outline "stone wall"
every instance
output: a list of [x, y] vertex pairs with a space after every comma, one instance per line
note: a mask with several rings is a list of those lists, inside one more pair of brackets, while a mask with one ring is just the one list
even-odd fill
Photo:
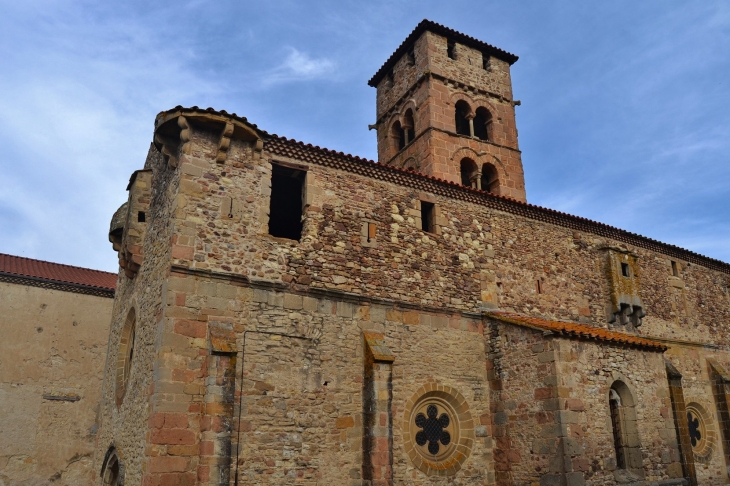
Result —
[[97, 414], [113, 299], [15, 283], [0, 282], [0, 328], [2, 332], [0, 343], [0, 470], [0, 485], [70, 485], [89, 484], [92, 476], [92, 457], [97, 426]]
[[[496, 335], [484, 330], [483, 310], [496, 308], [552, 319], [583, 322], [598, 328], [657, 338], [671, 346], [698, 349], [710, 339], [713, 352], [683, 353], [675, 364], [687, 383], [701, 382], [704, 364], [698, 356], [709, 353], [726, 364], [730, 304], [726, 292], [728, 266], [618, 231], [615, 239], [576, 228], [576, 218], [557, 215], [549, 222], [524, 215], [539, 210], [445, 183], [265, 135], [266, 141], [234, 138], [222, 143], [242, 121], [232, 116], [222, 132], [198, 110], [186, 111], [185, 138], [172, 167], [152, 151], [153, 193], [140, 273], [119, 286], [104, 388], [103, 425], [96, 457], [99, 463], [111, 443], [117, 447], [128, 471], [125, 484], [193, 483], [225, 484], [237, 474], [245, 484], [322, 483], [363, 484], [363, 465], [377, 465], [398, 484], [525, 484], [569, 477], [573, 484], [612, 484], [614, 471], [607, 387], [620, 375], [636, 396], [643, 472], [648, 482], [676, 479], [681, 470], [662, 354], [613, 345], [545, 338], [539, 333], [502, 324]], [[461, 461], [439, 464], [444, 476], [424, 475], [424, 458], [415, 454], [410, 421], [421, 395], [434, 392], [456, 397], [452, 411], [460, 417]], [[304, 171], [303, 226], [300, 242], [268, 235], [272, 163]], [[394, 358], [390, 372], [379, 368], [378, 407], [390, 407], [390, 420], [379, 425], [392, 445], [392, 459], [362, 456], [382, 449], [368, 445], [367, 407], [364, 330], [379, 333]], [[607, 248], [633, 254], [631, 292], [638, 294], [647, 314], [642, 323], [610, 323], [612, 288], [606, 269]], [[120, 329], [133, 304], [141, 327], [128, 394], [118, 411], [113, 401], [113, 380]], [[421, 229], [421, 200], [436, 204], [434, 232]], [[702, 478], [720, 478], [723, 458], [718, 452]], [[376, 234], [365, 242], [363, 224], [375, 224]], [[700, 401], [713, 397], [705, 377]], [[681, 276], [672, 275], [672, 259], [681, 267]], [[171, 112], [164, 123], [178, 124]], [[503, 425], [516, 421], [513, 434]], [[555, 457], [569, 460], [557, 468]]]
[[[106, 453], [112, 446], [116, 449], [125, 471], [125, 484], [140, 484], [144, 471], [156, 471], [157, 465], [152, 457], [156, 456], [148, 423], [152, 412], [162, 412], [175, 405], [164, 403], [156, 403], [150, 399], [153, 394], [164, 401], [165, 388], [157, 384], [161, 377], [157, 364], [157, 355], [172, 346], [163, 332], [161, 322], [166, 292], [163, 292], [171, 258], [172, 224], [171, 213], [175, 210], [174, 203], [179, 177], [177, 172], [168, 170], [158, 151], [152, 147], [144, 167], [153, 171], [153, 182], [150, 206], [146, 218], [147, 229], [142, 251], [143, 259], [139, 271], [134, 278], [127, 277], [121, 269], [112, 315], [100, 408], [100, 431], [97, 437], [94, 459], [94, 471], [97, 485], [101, 483], [99, 476]], [[123, 327], [132, 307], [136, 315], [136, 332], [134, 352], [127, 389], [120, 407], [116, 403], [116, 377], [119, 358], [118, 351]], [[183, 233], [184, 227], [177, 230]]]

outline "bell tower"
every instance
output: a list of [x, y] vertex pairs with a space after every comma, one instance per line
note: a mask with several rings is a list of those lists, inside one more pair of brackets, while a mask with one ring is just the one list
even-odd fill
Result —
[[520, 103], [513, 100], [510, 67], [518, 58], [514, 55], [478, 40], [428, 20], [423, 20], [367, 83], [377, 89], [377, 116], [378, 158], [380, 163], [411, 170], [526, 202], [521, 154], [518, 145], [514, 106]]

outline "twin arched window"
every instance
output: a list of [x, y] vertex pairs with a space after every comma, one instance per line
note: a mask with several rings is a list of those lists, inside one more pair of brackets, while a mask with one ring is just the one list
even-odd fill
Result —
[[391, 128], [391, 137], [394, 141], [394, 145], [397, 149], [398, 152], [415, 139], [415, 123], [412, 109], [409, 108], [405, 113], [402, 119], [402, 124], [400, 120], [394, 122]]
[[478, 107], [474, 113], [466, 101], [460, 100], [455, 103], [455, 130], [457, 134], [478, 138], [478, 139], [488, 141], [492, 140], [492, 116], [489, 110], [484, 107]]
[[499, 183], [498, 172], [494, 165], [487, 163], [483, 164], [480, 171], [475, 162], [469, 158], [463, 158], [460, 163], [461, 183], [465, 186], [483, 190], [490, 193], [499, 194]]

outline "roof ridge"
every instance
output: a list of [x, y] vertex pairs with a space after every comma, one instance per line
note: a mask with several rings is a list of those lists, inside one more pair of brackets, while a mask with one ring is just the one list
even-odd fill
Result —
[[0, 257], [9, 257], [15, 259], [21, 259], [33, 262], [48, 264], [55, 266], [70, 268], [80, 270], [100, 273], [110, 275], [117, 276], [117, 274], [112, 272], [84, 267], [77, 266], [49, 261], [31, 258], [17, 255], [13, 255], [0, 252]]
[[[503, 202], [516, 208], [554, 215], [560, 218], [580, 222], [618, 233], [631, 239], [636, 239], [685, 254], [677, 258], [691, 257], [713, 265], [722, 267], [724, 272], [730, 274], [730, 263], [714, 258], [668, 243], [614, 226], [584, 217], [525, 202], [506, 196], [493, 194], [483, 190], [467, 187], [457, 183], [411, 170], [400, 169], [358, 156], [322, 147], [294, 139], [269, 133], [248, 121], [245, 117], [223, 111], [218, 111], [212, 108], [202, 109], [196, 106], [185, 108], [179, 105], [174, 108], [159, 113], [170, 113], [174, 111], [201, 111], [234, 118], [253, 127], [263, 135], [266, 143], [280, 143], [298, 146], [311, 151], [322, 153], [347, 161], [352, 161], [396, 174], [403, 174], [411, 177], [438, 183], [463, 193], [470, 193], [480, 198]], [[601, 236], [621, 240], [613, 236], [602, 235], [590, 229], [577, 229]], [[639, 243], [623, 241], [640, 247]], [[554, 224], [559, 224], [552, 221], [543, 221]]]

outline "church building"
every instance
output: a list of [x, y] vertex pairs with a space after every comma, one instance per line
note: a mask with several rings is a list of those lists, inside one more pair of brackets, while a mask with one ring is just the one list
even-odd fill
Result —
[[527, 203], [510, 73], [517, 56], [426, 19], [418, 25], [367, 83], [376, 89], [378, 162], [321, 148], [265, 132], [245, 118], [225, 111], [179, 106], [158, 114], [147, 161], [130, 177], [128, 202], [113, 215], [109, 236], [120, 263], [96, 439], [95, 484], [135, 486], [196, 485], [497, 485], [501, 486], [726, 485], [730, 479], [730, 264], [600, 223]]

